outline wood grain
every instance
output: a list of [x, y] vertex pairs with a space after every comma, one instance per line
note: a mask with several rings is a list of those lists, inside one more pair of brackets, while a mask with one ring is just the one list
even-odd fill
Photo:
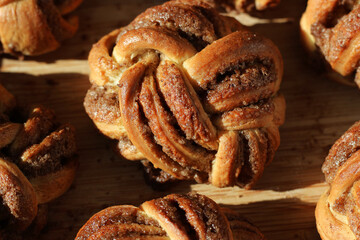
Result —
[[62, 47], [55, 52], [35, 58], [26, 58], [23, 62], [9, 57], [2, 58], [1, 65], [0, 81], [17, 96], [20, 102], [24, 104], [42, 103], [54, 108], [61, 120], [72, 123], [77, 129], [77, 136], [81, 166], [73, 187], [64, 195], [50, 204], [48, 225], [40, 238], [44, 240], [73, 239], [79, 229], [91, 215], [108, 206], [118, 204], [129, 204], [138, 205], [144, 201], [165, 195], [171, 192], [180, 193], [192, 190], [209, 196], [217, 202], [247, 215], [263, 230], [268, 239], [319, 239], [315, 225], [314, 210], [317, 200], [326, 187], [320, 168], [331, 145], [351, 124], [360, 119], [360, 91], [331, 81], [307, 63], [307, 58], [299, 40], [298, 21], [307, 4], [305, 0], [283, 1], [277, 9], [264, 13], [258, 18], [240, 17], [253, 25], [252, 29], [272, 39], [279, 47], [284, 57], [285, 73], [281, 89], [287, 100], [286, 122], [281, 128], [281, 145], [272, 164], [266, 168], [264, 175], [253, 191], [245, 191], [237, 187], [220, 189], [205, 184], [181, 183], [173, 187], [170, 191], [162, 192], [155, 191], [145, 184], [141, 170], [137, 164], [120, 158], [112, 152], [112, 142], [99, 134], [84, 111], [82, 102], [89, 84], [87, 75], [89, 71], [86, 59], [92, 44], [105, 34], [116, 28], [129, 23], [135, 16], [148, 7], [163, 2], [159, 0], [153, 1], [135, 0], [131, 1], [119, 0], [86, 0], [77, 11], [80, 16], [81, 26], [79, 32], [73, 39], [66, 41]]

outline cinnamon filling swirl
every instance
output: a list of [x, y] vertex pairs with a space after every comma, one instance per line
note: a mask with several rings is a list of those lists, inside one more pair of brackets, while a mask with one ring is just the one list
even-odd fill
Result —
[[236, 240], [241, 239], [253, 239], [261, 240], [265, 239], [261, 232], [253, 225], [241, 216], [227, 209], [222, 209], [213, 201], [205, 196], [193, 193], [183, 194], [174, 194], [145, 202], [138, 208], [131, 206], [114, 206], [101, 211], [90, 218], [77, 234], [76, 240], [105, 239], [123, 238], [130, 239], [135, 239], [140, 237], [146, 239], [150, 238], [162, 240], [183, 239], [213, 240], [221, 239], [228, 240], [232, 239]]
[[[278, 92], [283, 72], [281, 55], [272, 42], [256, 34], [250, 32], [234, 20], [221, 16], [209, 5], [203, 1], [176, 0], [148, 9], [127, 26], [112, 32], [95, 44], [89, 56], [92, 86], [85, 99], [85, 108], [100, 131], [111, 138], [120, 140], [118, 149], [126, 157], [132, 160], [147, 160], [156, 168], [160, 169], [175, 178], [184, 180], [193, 179], [199, 182], [210, 181], [216, 186], [241, 185], [249, 188], [260, 176], [266, 163], [270, 162], [279, 144], [278, 126], [283, 123], [285, 104], [283, 97]], [[226, 145], [232, 145], [237, 149], [249, 148], [249, 157], [240, 159], [244, 153], [226, 152]], [[158, 170], [152, 179], [167, 181], [167, 175]], [[249, 146], [242, 146], [236, 136], [247, 136]], [[112, 94], [117, 84], [119, 88], [118, 99]], [[221, 176], [219, 169], [223, 170], [225, 178]], [[230, 166], [235, 166], [236, 171], [232, 171]], [[120, 111], [115, 110], [118, 103]]]

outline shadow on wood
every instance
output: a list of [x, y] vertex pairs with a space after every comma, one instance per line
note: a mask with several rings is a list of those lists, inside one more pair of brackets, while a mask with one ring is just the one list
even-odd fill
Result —
[[266, 201], [248, 204], [246, 205], [220, 205], [223, 207], [227, 207], [247, 217], [256, 225], [257, 225], [269, 240], [286, 240], [290, 239], [299, 240], [315, 240], [320, 238], [317, 232], [314, 213], [316, 205], [303, 202], [295, 198], [291, 199], [285, 199], [273, 201]]

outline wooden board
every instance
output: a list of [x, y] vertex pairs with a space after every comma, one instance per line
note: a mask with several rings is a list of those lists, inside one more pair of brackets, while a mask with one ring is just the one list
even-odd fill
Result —
[[[23, 61], [4, 57], [1, 62], [0, 81], [17, 96], [21, 103], [42, 103], [55, 109], [60, 119], [76, 126], [80, 160], [81, 164], [74, 184], [66, 194], [49, 204], [49, 221], [40, 239], [74, 239], [78, 230], [91, 215], [108, 206], [118, 204], [129, 204], [138, 205], [144, 201], [165, 195], [171, 192], [182, 193], [193, 190], [207, 195], [222, 205], [227, 206], [248, 216], [261, 228], [269, 239], [319, 239], [315, 226], [314, 211], [315, 205], [320, 195], [327, 187], [320, 169], [324, 159], [331, 145], [351, 124], [360, 119], [360, 90], [329, 81], [309, 65], [299, 40], [298, 21], [306, 5], [306, 0], [283, 0], [280, 7], [261, 16], [252, 28], [272, 39], [279, 47], [283, 55], [285, 64], [285, 73], [281, 89], [287, 100], [286, 122], [281, 128], [281, 145], [272, 164], [267, 169], [253, 191], [245, 191], [237, 187], [220, 189], [204, 184], [180, 183], [167, 192], [156, 192], [144, 183], [142, 172], [137, 164], [120, 158], [111, 150], [111, 142], [99, 134], [84, 111], [82, 102], [89, 85], [87, 75], [89, 71], [86, 59], [92, 44], [105, 34], [116, 28], [129, 23], [135, 16], [148, 7], [163, 2], [159, 0], [148, 1], [134, 0], [86, 0], [77, 11], [80, 17], [81, 25], [78, 33], [73, 39], [66, 41], [60, 49], [52, 53], [35, 58], [27, 58]], [[252, 18], [244, 18], [249, 23], [254, 23]], [[290, 18], [290, 22], [283, 18]]]

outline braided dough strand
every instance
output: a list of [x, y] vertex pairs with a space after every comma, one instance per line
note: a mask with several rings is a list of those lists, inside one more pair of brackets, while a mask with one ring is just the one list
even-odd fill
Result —
[[[17, 237], [32, 235], [36, 236], [44, 226], [46, 222], [46, 208], [43, 204], [53, 200], [63, 194], [70, 186], [74, 179], [78, 163], [74, 155], [76, 151], [74, 128], [69, 125], [60, 125], [52, 111], [41, 106], [33, 107], [28, 111], [22, 112], [16, 109], [16, 103], [13, 95], [0, 85], [0, 107], [0, 151], [0, 199], [2, 203], [0, 206], [0, 221], [3, 223], [0, 228], [0, 239], [17, 239]], [[15, 119], [19, 122], [10, 122]]]
[[300, 22], [302, 38], [306, 47], [310, 52], [314, 52], [319, 49], [333, 70], [340, 74], [342, 78], [336, 77], [336, 79], [348, 84], [352, 84], [352, 79], [355, 79], [355, 83], [360, 87], [359, 80], [360, 41], [360, 2], [356, 0], [345, 0], [347, 1], [333, 0], [328, 1], [322, 0], [309, 0], [307, 8]]
[[144, 203], [139, 208], [132, 206], [123, 205], [110, 207], [92, 216], [79, 231], [75, 239], [78, 240], [103, 239], [125, 239], [132, 240], [136, 239], [167, 240], [189, 240], [193, 239], [206, 240], [224, 239], [225, 240], [264, 240], [265, 238], [258, 228], [239, 215], [228, 209], [222, 209], [213, 201], [205, 196], [192, 193], [187, 194], [172, 194], [162, 198], [151, 200]]
[[327, 192], [323, 194], [317, 205], [316, 211], [317, 227], [322, 239], [358, 239], [360, 236], [359, 226], [360, 214], [360, 194], [360, 169], [360, 122], [357, 122], [334, 144], [329, 153], [323, 166], [323, 171], [326, 177], [327, 182], [330, 184], [330, 188]]
[[[209, 5], [204, 1], [176, 0], [148, 9], [127, 26], [112, 32], [95, 44], [89, 55], [91, 74], [90, 80], [93, 84], [85, 99], [85, 109], [96, 125], [104, 134], [114, 139], [119, 139], [118, 147], [121, 154], [131, 160], [147, 160], [151, 162], [142, 161], [148, 166], [160, 169], [172, 178], [183, 179], [194, 179], [199, 182], [209, 182], [222, 187], [238, 184], [249, 189], [261, 175], [265, 165], [271, 161], [279, 144], [278, 126], [283, 123], [285, 116], [285, 100], [278, 92], [283, 73], [283, 64], [280, 52], [272, 42], [259, 35], [250, 32], [232, 18], [221, 16]], [[238, 150], [228, 152], [228, 145]], [[118, 96], [115, 91], [118, 85]], [[226, 164], [222, 161], [229, 158]]]

